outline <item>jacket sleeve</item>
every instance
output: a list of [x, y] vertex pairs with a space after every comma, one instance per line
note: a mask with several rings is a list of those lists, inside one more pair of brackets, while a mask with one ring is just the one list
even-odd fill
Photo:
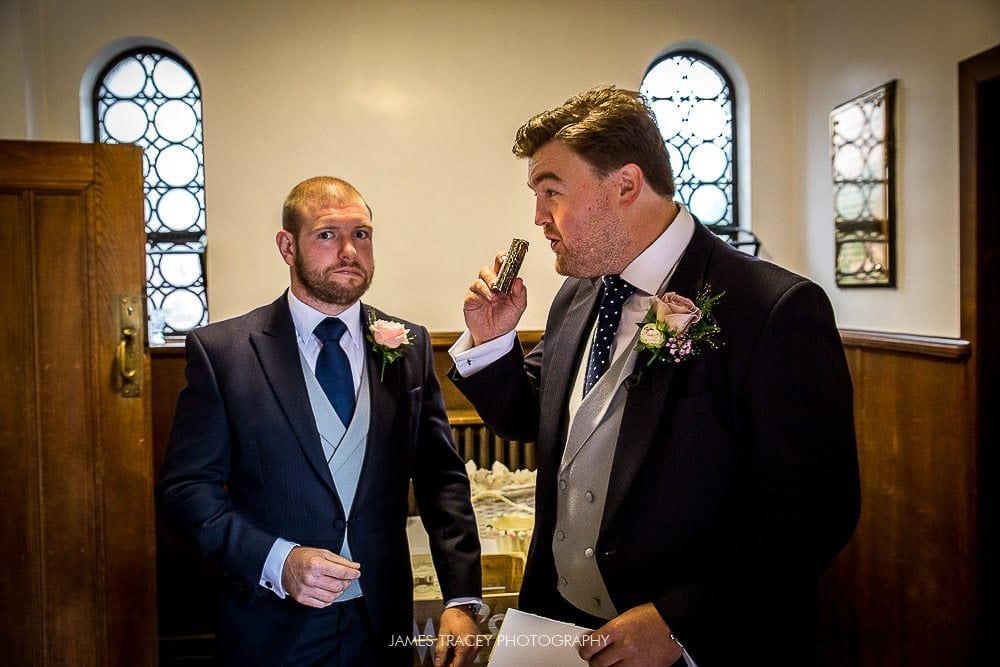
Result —
[[156, 489], [156, 500], [162, 517], [174, 530], [194, 543], [202, 555], [221, 566], [228, 576], [235, 577], [242, 589], [256, 592], [266, 557], [277, 536], [263, 530], [247, 515], [236, 508], [226, 486], [229, 478], [232, 437], [226, 409], [210, 355], [195, 331], [187, 336], [185, 372], [187, 383], [179, 396], [173, 425]]
[[418, 339], [422, 339], [422, 400], [419, 417], [417, 453], [413, 477], [414, 493], [423, 524], [427, 533], [444, 600], [460, 597], [482, 597], [479, 530], [471, 506], [469, 480], [462, 460], [453, 443], [441, 389], [434, 371], [432, 349], [427, 331], [421, 327]]
[[520, 342], [516, 341], [511, 351], [486, 368], [468, 377], [462, 377], [453, 366], [447, 376], [472, 404], [484, 421], [499, 436], [506, 439], [527, 442], [536, 440], [539, 426], [539, 394], [541, 363], [544, 347], [544, 338], [525, 358]]

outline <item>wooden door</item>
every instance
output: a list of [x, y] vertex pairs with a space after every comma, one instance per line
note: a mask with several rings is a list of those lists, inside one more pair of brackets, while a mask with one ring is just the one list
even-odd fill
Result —
[[12, 665], [147, 665], [155, 663], [155, 559], [149, 395], [149, 354], [145, 347], [142, 152], [135, 146], [0, 141], [0, 342], [4, 358], [0, 368], [0, 592], [0, 662]]
[[971, 376], [969, 383], [971, 402], [976, 411], [975, 426], [971, 444], [977, 446], [979, 483], [976, 492], [979, 507], [978, 595], [976, 602], [979, 617], [975, 629], [975, 646], [971, 664], [995, 664], [1000, 657], [996, 636], [1000, 615], [1000, 457], [996, 444], [1000, 435], [1000, 417], [996, 408], [1000, 402], [1000, 303], [995, 295], [1000, 279], [1000, 165], [997, 158], [1000, 148], [1000, 132], [996, 120], [1000, 115], [1000, 49], [998, 45], [959, 63], [960, 206], [961, 222], [961, 288], [962, 336], [972, 342]]

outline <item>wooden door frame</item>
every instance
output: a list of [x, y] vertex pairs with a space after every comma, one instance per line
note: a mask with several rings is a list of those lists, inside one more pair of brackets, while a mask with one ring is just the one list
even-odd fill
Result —
[[977, 566], [979, 585], [977, 643], [975, 648], [976, 664], [995, 663], [1000, 654], [993, 639], [1000, 608], [997, 559], [1000, 555], [997, 522], [1000, 518], [1000, 493], [996, 486], [1000, 479], [1000, 456], [986, 445], [1000, 436], [1000, 420], [995, 409], [1000, 387], [1000, 344], [1000, 318], [995, 296], [989, 292], [997, 285], [1000, 244], [1000, 197], [995, 184], [1000, 181], [1000, 130], [993, 128], [1000, 103], [1000, 49], [999, 45], [959, 63], [960, 201], [960, 278], [961, 336], [972, 344], [969, 365], [969, 394], [973, 416], [973, 443], [978, 452], [978, 519], [979, 549]]

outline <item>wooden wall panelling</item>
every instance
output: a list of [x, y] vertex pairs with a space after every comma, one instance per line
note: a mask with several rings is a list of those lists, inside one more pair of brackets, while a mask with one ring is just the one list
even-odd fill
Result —
[[862, 515], [855, 535], [822, 581], [820, 635], [825, 664], [866, 666], [967, 664], [975, 621], [977, 522], [976, 496], [977, 482], [976, 449], [969, 437], [973, 412], [967, 394], [969, 345], [966, 341], [862, 332], [844, 331], [844, 337], [855, 388], [855, 409], [862, 487]]
[[[221, 587], [218, 570], [199, 557], [193, 546], [173, 532], [158, 516], [156, 521], [158, 604], [161, 667], [205, 665], [212, 664], [211, 659]], [[154, 470], [158, 473], [163, 461], [167, 441], [174, 416], [177, 398], [184, 385], [185, 354], [182, 341], [176, 340], [172, 346], [152, 348], [152, 423], [154, 442]]]

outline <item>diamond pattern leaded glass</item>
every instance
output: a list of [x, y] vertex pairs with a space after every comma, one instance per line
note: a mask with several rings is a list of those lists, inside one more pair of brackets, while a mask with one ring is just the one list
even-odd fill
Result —
[[736, 204], [736, 161], [733, 88], [725, 71], [703, 55], [693, 52], [682, 51], [668, 54], [652, 64], [643, 78], [640, 91], [651, 105], [666, 144], [672, 167], [678, 199], [702, 222], [737, 246], [750, 246], [755, 254], [760, 244], [749, 231], [740, 229]]
[[894, 210], [893, 144], [894, 138], [892, 119], [895, 85], [893, 81], [839, 106], [830, 113], [832, 177], [833, 181], [836, 246], [836, 281], [840, 286], [893, 286], [895, 282], [893, 254]]
[[204, 257], [206, 224], [202, 109], [200, 88], [191, 68], [177, 56], [158, 49], [142, 49], [123, 54], [109, 65], [98, 79], [94, 96], [96, 136], [101, 143], [133, 143], [143, 148], [147, 268], [147, 302], [150, 324], [150, 343], [163, 343], [163, 335], [181, 334], [208, 322]]

